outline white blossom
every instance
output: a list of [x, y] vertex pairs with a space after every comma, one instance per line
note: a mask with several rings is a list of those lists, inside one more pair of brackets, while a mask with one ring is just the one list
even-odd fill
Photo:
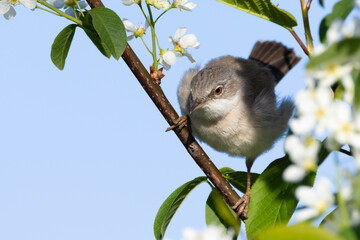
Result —
[[195, 63], [195, 61], [191, 54], [185, 49], [194, 48], [196, 49], [199, 48], [200, 44], [197, 40], [196, 36], [193, 34], [187, 34], [185, 35], [187, 29], [185, 28], [179, 28], [175, 33], [174, 37], [173, 39], [170, 35], [169, 40], [174, 46], [174, 51], [178, 52], [177, 56], [185, 56], [191, 61], [189, 62]]
[[167, 9], [169, 6], [170, 5], [168, 1], [162, 0], [146, 0], [146, 3], [153, 6], [157, 9], [159, 10], [160, 9]]
[[141, 2], [141, 0], [122, 0], [124, 5], [129, 6], [133, 4], [140, 4]]
[[319, 80], [319, 85], [322, 86], [326, 87], [330, 87], [336, 82], [339, 80], [352, 78], [351, 73], [353, 69], [353, 65], [349, 63], [345, 63], [341, 64], [329, 64], [327, 65], [322, 69], [312, 72], [313, 76]]
[[126, 31], [129, 32], [134, 33], [128, 36], [128, 41], [129, 41], [135, 37], [135, 38], [140, 37], [142, 37], [146, 30], [149, 26], [146, 20], [145, 25], [145, 27], [139, 24], [140, 25], [136, 26], [130, 21], [126, 19], [123, 19], [123, 21]]
[[198, 231], [194, 229], [190, 228], [185, 228], [183, 231], [183, 236], [180, 240], [232, 240], [234, 235], [232, 231], [225, 232], [224, 229], [217, 226], [212, 226], [212, 225], [202, 231]]
[[340, 41], [344, 39], [343, 28], [343, 21], [339, 19], [333, 21], [330, 26], [326, 33], [326, 39], [328, 44], [332, 44]]
[[20, 4], [22, 4], [25, 8], [30, 9], [35, 9], [37, 2], [36, 0], [0, 0], [0, 15], [3, 15], [5, 19], [9, 20], [15, 17], [16, 16], [16, 12], [13, 6]]
[[172, 7], [173, 5], [173, 7], [188, 11], [193, 11], [191, 10], [197, 6], [198, 5], [192, 2], [188, 2], [188, 0], [174, 0]]
[[289, 154], [290, 159], [293, 164], [286, 168], [283, 173], [283, 177], [285, 181], [290, 182], [298, 182], [303, 179], [307, 172], [316, 170], [316, 166], [318, 158], [318, 152], [320, 148], [320, 141], [313, 139], [310, 135], [302, 139], [295, 135], [289, 135], [285, 140], [284, 147], [285, 151]]
[[328, 123], [328, 127], [331, 133], [330, 141], [335, 141], [339, 145], [349, 144], [356, 148], [360, 148], [360, 136], [359, 129], [357, 129], [355, 122], [352, 116], [351, 110], [349, 105], [342, 102], [336, 102], [332, 106]]
[[332, 22], [327, 32], [327, 43], [330, 45], [345, 39], [345, 38], [360, 37], [360, 18], [356, 17], [355, 17], [351, 19], [347, 25], [344, 25], [344, 21], [339, 19]]
[[176, 62], [176, 53], [174, 51], [170, 50], [161, 50], [159, 64], [161, 64], [164, 68], [165, 70], [169, 70], [173, 64], [174, 65]]
[[[77, 1], [78, 5], [76, 3], [74, 0], [49, 0], [49, 3], [55, 7], [59, 9], [65, 8], [65, 13], [75, 18], [74, 9], [79, 9], [80, 6], [80, 9], [85, 9], [88, 5], [86, 1]], [[79, 8], [78, 6], [79, 5]]]
[[295, 99], [298, 111], [298, 117], [291, 120], [289, 124], [292, 131], [296, 134], [307, 134], [314, 130], [320, 134], [324, 133], [325, 128], [328, 117], [328, 111], [333, 101], [333, 94], [330, 88], [326, 87], [323, 87], [315, 89], [307, 89], [302, 91], [298, 93]]
[[304, 221], [318, 216], [325, 212], [330, 206], [334, 204], [335, 198], [331, 190], [331, 182], [326, 178], [321, 178], [313, 190], [310, 186], [300, 186], [295, 190], [295, 195], [298, 199], [302, 201], [305, 206], [305, 208], [298, 211], [297, 214], [297, 219], [300, 221]]

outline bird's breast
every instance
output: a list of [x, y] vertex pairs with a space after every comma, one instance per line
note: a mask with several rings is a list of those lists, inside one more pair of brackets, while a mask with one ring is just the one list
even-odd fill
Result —
[[259, 135], [250, 120], [245, 116], [249, 116], [244, 113], [245, 109], [239, 106], [229, 111], [227, 115], [213, 122], [208, 121], [204, 118], [191, 118], [191, 125], [193, 133], [198, 139], [206, 143], [215, 149], [219, 151], [228, 153], [229, 155], [240, 156], [249, 156], [248, 153], [253, 151], [253, 144], [258, 136]]

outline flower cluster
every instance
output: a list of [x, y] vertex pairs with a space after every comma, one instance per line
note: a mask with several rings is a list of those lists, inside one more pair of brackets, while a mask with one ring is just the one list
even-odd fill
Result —
[[136, 26], [133, 23], [126, 19], [123, 19], [123, 21], [125, 28], [127, 32], [131, 32], [132, 34], [128, 36], [128, 41], [129, 41], [135, 37], [136, 38], [140, 37], [141, 38], [142, 38], [146, 31], [146, 30], [149, 26], [146, 20], [145, 25], [145, 26], [140, 25]]
[[[285, 140], [284, 147], [292, 163], [283, 173], [284, 180], [288, 182], [299, 182], [310, 172], [316, 172], [318, 165], [318, 158], [321, 147], [321, 142], [315, 138], [322, 139], [326, 138], [325, 147], [331, 151], [338, 150], [345, 145], [349, 146], [359, 168], [360, 168], [360, 106], [355, 106], [354, 98], [355, 86], [355, 79], [360, 73], [360, 63], [359, 59], [348, 59], [344, 61], [326, 64], [317, 69], [308, 71], [306, 81], [306, 89], [298, 93], [295, 99], [297, 110], [295, 117], [289, 122], [290, 128], [293, 134], [288, 136]], [[306, 207], [298, 211], [298, 220], [302, 221], [320, 216], [335, 202], [334, 196], [331, 190], [331, 185], [329, 179], [321, 179], [313, 190], [307, 186], [301, 186], [297, 188], [295, 194], [298, 199], [301, 199]], [[360, 37], [360, 18], [353, 18], [346, 26], [341, 20], [334, 21], [327, 32], [326, 43], [315, 49], [314, 55], [320, 54], [332, 45], [349, 38], [356, 38]], [[340, 193], [344, 190], [339, 189]]]
[[300, 200], [301, 200], [306, 207], [297, 211], [297, 221], [303, 221], [314, 218], [324, 213], [329, 207], [335, 203], [335, 198], [332, 192], [331, 188], [331, 184], [330, 180], [326, 178], [321, 178], [318, 182], [314, 189], [308, 186], [301, 186], [296, 189], [295, 196]]
[[196, 62], [190, 53], [188, 53], [186, 49], [193, 48], [197, 49], [198, 47], [199, 49], [200, 44], [197, 40], [196, 36], [193, 34], [186, 34], [185, 36], [186, 30], [186, 28], [179, 28], [175, 33], [174, 38], [170, 37], [169, 36], [169, 41], [174, 45], [174, 49], [172, 50], [163, 50], [160, 54], [160, 58], [159, 62], [166, 70], [170, 69], [171, 65], [174, 65], [176, 62], [176, 57], [179, 57], [186, 56], [192, 64]]
[[[187, 29], [185, 28], [179, 28], [175, 33], [174, 37], [169, 37], [169, 42], [173, 44], [173, 49], [164, 49], [160, 47], [159, 42], [155, 33], [154, 27], [159, 18], [169, 10], [175, 8], [182, 10], [190, 11], [197, 6], [196, 4], [187, 0], [173, 0], [171, 5], [168, 0], [147, 0], [145, 1], [148, 6], [152, 6], [158, 10], [165, 9], [154, 21], [153, 15], [150, 8], [148, 8], [149, 12], [149, 16], [146, 16], [141, 4], [141, 0], [122, 0], [124, 5], [129, 6], [135, 4], [139, 6], [145, 18], [145, 26], [141, 25], [136, 26], [127, 19], [123, 19], [123, 21], [126, 31], [132, 33], [128, 36], [128, 40], [140, 37], [148, 51], [153, 55], [154, 63], [153, 67], [158, 64], [162, 65], [165, 70], [169, 70], [176, 62], [177, 57], [181, 57], [184, 56], [188, 58], [191, 63], [195, 63], [195, 58], [186, 50], [190, 48], [199, 48], [200, 44], [194, 34], [185, 34]], [[147, 46], [143, 36], [150, 25], [151, 29], [151, 33], [153, 45], [157, 42], [157, 46], [160, 51], [160, 57], [156, 60], [156, 47], [152, 46], [152, 50]]]
[[13, 6], [21, 4], [26, 8], [29, 9], [35, 9], [37, 2], [36, 0], [1, 0], [0, 3], [0, 15], [3, 15], [5, 19], [9, 20], [15, 17], [16, 16], [16, 12]]
[[[352, 106], [354, 99], [354, 90], [355, 88], [354, 79], [360, 71], [360, 61], [351, 59], [345, 62], [328, 64], [319, 69], [307, 72], [307, 87], [304, 91], [299, 92], [295, 99], [297, 106], [297, 110], [296, 117], [290, 121], [290, 127], [294, 135], [288, 136], [285, 142], [285, 150], [289, 155], [293, 163], [284, 172], [284, 179], [289, 182], [297, 182], [304, 178], [306, 172], [316, 170], [317, 157], [320, 146], [319, 142], [312, 137], [317, 136], [321, 138], [329, 137], [326, 142], [326, 147], [331, 150], [337, 150], [344, 145], [350, 145], [355, 153], [360, 152], [360, 114], [358, 110]], [[360, 19], [354, 17], [346, 27], [339, 21], [335, 21], [331, 26], [327, 33], [327, 44], [330, 45], [348, 38], [356, 37], [360, 36]], [[355, 156], [360, 167], [358, 156]], [[323, 46], [321, 49], [327, 48]]]

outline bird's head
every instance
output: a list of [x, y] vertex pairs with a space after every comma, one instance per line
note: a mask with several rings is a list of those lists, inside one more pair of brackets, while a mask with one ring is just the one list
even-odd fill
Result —
[[191, 82], [191, 89], [189, 103], [190, 117], [208, 121], [217, 121], [228, 114], [238, 103], [240, 96], [240, 84], [236, 77], [234, 76], [235, 72], [226, 67], [209, 67], [205, 68], [195, 75]]

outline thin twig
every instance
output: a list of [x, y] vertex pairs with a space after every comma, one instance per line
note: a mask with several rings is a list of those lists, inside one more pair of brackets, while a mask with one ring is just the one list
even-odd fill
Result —
[[[191, 156], [218, 190], [231, 208], [239, 201], [240, 197], [238, 195], [209, 158], [208, 156], [194, 138], [185, 126], [181, 131], [174, 131]], [[152, 78], [136, 55], [128, 44], [127, 45], [122, 56], [122, 57], [149, 96], [170, 126], [174, 124], [174, 123], [179, 117], [178, 115], [166, 97], [159, 85]], [[87, 0], [87, 1], [91, 8], [98, 7], [105, 7], [100, 0]], [[238, 209], [234, 209], [235, 213]]]
[[303, 50], [305, 54], [309, 56], [309, 52], [307, 48], [298, 36], [295, 31], [291, 28], [287, 28], [294, 37], [299, 44]]
[[308, 3], [306, 4], [305, 0], [300, 0], [301, 6], [302, 15], [303, 19], [304, 28], [306, 41], [306, 45], [309, 53], [311, 54], [313, 49], [313, 40], [311, 34], [310, 26], [309, 21], [309, 15], [308, 15], [311, 2], [311, 0], [308, 0]]
[[307, 11], [309, 11], [312, 0], [308, 0], [307, 5], [306, 4]]
[[353, 156], [352, 155], [351, 151], [350, 151], [340, 148], [339, 151], [340, 152], [345, 154], [349, 156]]

